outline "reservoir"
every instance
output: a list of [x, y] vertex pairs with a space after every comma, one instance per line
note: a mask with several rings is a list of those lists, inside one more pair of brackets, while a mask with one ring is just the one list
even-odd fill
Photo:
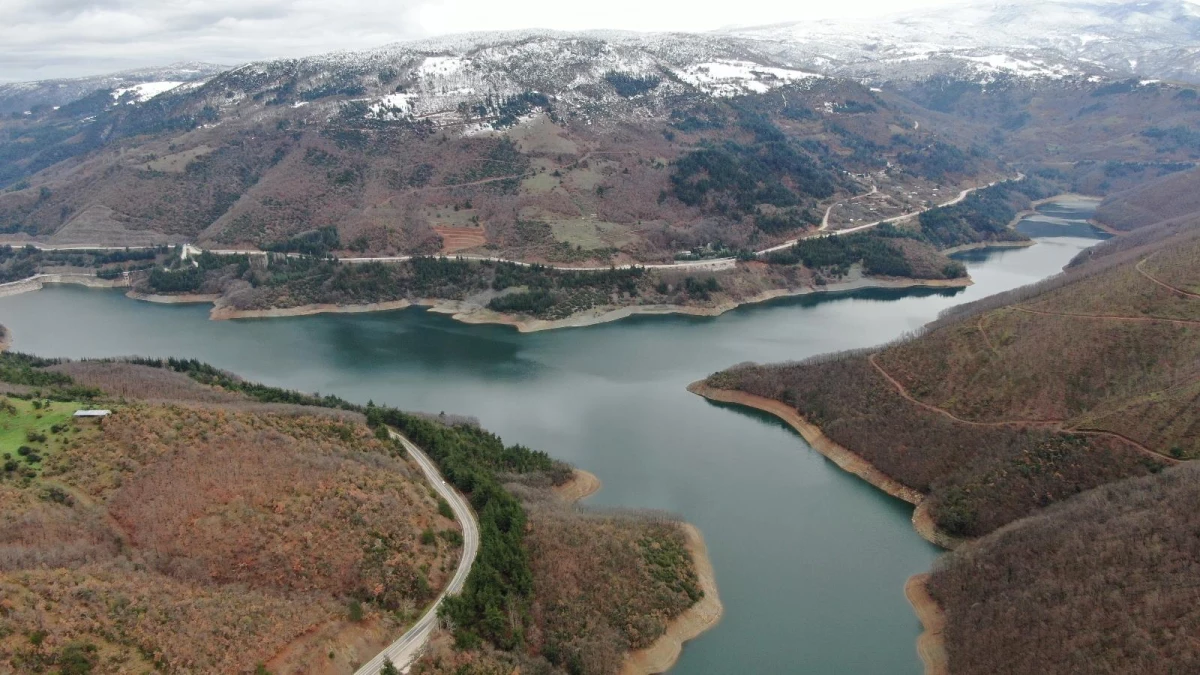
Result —
[[799, 297], [743, 307], [718, 317], [643, 316], [592, 327], [523, 334], [502, 326], [469, 326], [423, 310], [215, 322], [208, 319], [209, 305], [161, 305], [130, 300], [117, 291], [62, 286], [0, 299], [0, 323], [12, 330], [15, 350], [48, 356], [99, 357], [128, 355], [193, 357], [268, 384], [423, 411], [471, 415], [509, 442], [540, 449], [598, 475], [605, 485], [586, 505], [668, 510], [699, 526], [706, 538], [726, 611], [721, 624], [688, 645], [673, 673], [681, 675], [748, 673], [921, 673], [913, 641], [921, 629], [902, 593], [907, 576], [927, 570], [940, 552], [912, 531], [910, 506], [884, 495], [811, 450], [791, 429], [769, 416], [712, 404], [684, 390], [687, 384], [741, 361], [774, 362], [887, 342], [922, 326], [945, 308], [1033, 282], [1057, 273], [1074, 255], [1103, 237], [1086, 224], [1094, 202], [1065, 201], [1048, 204], [1018, 227], [1038, 239], [1033, 247], [975, 250], [958, 254], [976, 283], [965, 289], [871, 290]]

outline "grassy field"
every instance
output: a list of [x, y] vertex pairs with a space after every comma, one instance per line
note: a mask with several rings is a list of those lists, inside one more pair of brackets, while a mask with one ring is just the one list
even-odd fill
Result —
[[11, 465], [14, 469], [24, 464], [27, 468], [36, 469], [40, 467], [41, 459], [47, 457], [78, 433], [72, 421], [72, 414], [83, 406], [73, 402], [29, 401], [9, 397], [0, 403], [0, 451], [6, 462], [15, 461], [17, 465], [5, 464], [6, 472]]

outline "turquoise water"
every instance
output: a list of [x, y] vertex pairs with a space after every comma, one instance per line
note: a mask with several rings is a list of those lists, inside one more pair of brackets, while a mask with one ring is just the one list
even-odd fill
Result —
[[599, 475], [605, 486], [588, 504], [670, 510], [699, 526], [706, 536], [726, 613], [720, 625], [687, 645], [674, 673], [919, 673], [914, 643], [920, 628], [902, 594], [906, 577], [927, 569], [939, 552], [911, 531], [911, 508], [836, 468], [774, 417], [710, 403], [685, 391], [686, 384], [741, 361], [772, 362], [885, 342], [923, 325], [947, 307], [1046, 278], [1101, 236], [1084, 226], [1088, 206], [1047, 205], [1059, 228], [1043, 219], [1022, 224], [1040, 238], [1031, 248], [970, 251], [957, 256], [966, 263], [976, 284], [966, 289], [865, 291], [788, 299], [739, 309], [716, 318], [640, 317], [598, 326], [523, 335], [503, 326], [468, 326], [418, 309], [384, 313], [209, 322], [207, 306], [156, 305], [126, 299], [121, 293], [66, 286], [0, 299], [0, 323], [13, 330], [16, 350], [56, 356], [187, 355], [267, 383], [420, 410], [472, 415], [507, 440], [542, 449]]

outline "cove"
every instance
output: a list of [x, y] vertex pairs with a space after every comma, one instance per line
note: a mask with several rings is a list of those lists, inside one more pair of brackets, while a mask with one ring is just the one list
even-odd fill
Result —
[[706, 538], [726, 612], [719, 626], [687, 645], [674, 673], [920, 673], [913, 641], [921, 629], [902, 593], [907, 576], [927, 569], [940, 552], [912, 532], [910, 507], [879, 492], [807, 448], [800, 437], [772, 417], [709, 403], [683, 389], [689, 383], [741, 361], [772, 362], [883, 343], [922, 326], [948, 307], [1040, 280], [1059, 271], [1075, 254], [1104, 236], [1086, 226], [1092, 203], [1051, 203], [1018, 227], [1038, 238], [1029, 248], [971, 250], [954, 256], [966, 264], [976, 284], [961, 290], [873, 290], [799, 297], [743, 307], [718, 317], [646, 316], [591, 327], [524, 334], [503, 326], [471, 326], [419, 309], [373, 314], [338, 314], [264, 320], [208, 321], [208, 305], [158, 305], [126, 299], [120, 292], [62, 286], [0, 299], [0, 322], [14, 333], [13, 349], [48, 356], [91, 357], [130, 355], [194, 357], [265, 383], [418, 410], [472, 415], [505, 439], [545, 451], [599, 475], [605, 486], [588, 505], [668, 510], [699, 526]]

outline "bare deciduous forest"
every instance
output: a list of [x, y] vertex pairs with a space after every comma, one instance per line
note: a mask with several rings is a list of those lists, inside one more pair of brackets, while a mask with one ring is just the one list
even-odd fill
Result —
[[742, 365], [710, 377], [709, 383], [787, 402], [837, 442], [858, 453], [889, 475], [929, 495], [931, 513], [941, 529], [958, 536], [979, 536], [1055, 502], [1112, 481], [1157, 471], [1175, 461], [1200, 456], [1200, 419], [1196, 416], [1200, 377], [1200, 303], [1186, 290], [1196, 285], [1193, 261], [1200, 257], [1200, 237], [1192, 230], [1163, 226], [1135, 246], [1112, 244], [1056, 279], [953, 310], [913, 338], [901, 340], [871, 355], [862, 351], [773, 366]]
[[945, 636], [952, 673], [991, 675], [1027, 673], [1188, 673], [1200, 671], [1200, 646], [1194, 638], [1200, 630], [1200, 516], [1194, 506], [1200, 502], [1200, 466], [1189, 464], [1152, 476], [1107, 485], [1053, 507], [964, 546], [939, 561], [927, 586], [948, 617]]
[[[351, 621], [348, 605], [367, 601], [385, 625], [400, 624], [432, 598], [454, 570], [458, 551], [448, 543], [422, 544], [421, 531], [457, 529], [457, 523], [438, 514], [437, 503], [403, 458], [362, 424], [310, 415], [249, 414], [235, 409], [139, 404], [123, 405], [98, 428], [74, 427], [56, 433], [37, 470], [7, 471], [0, 485], [5, 523], [0, 532], [0, 583], [5, 587], [0, 659], [20, 671], [34, 671], [57, 664], [70, 645], [89, 644], [103, 653], [93, 672], [125, 672], [151, 666], [200, 672], [247, 672], [316, 625]], [[112, 387], [124, 382], [130, 368], [104, 368], [88, 364], [89, 382]], [[166, 393], [177, 384], [164, 370], [165, 382], [149, 390]]]
[[[630, 650], [647, 646], [663, 633], [667, 623], [703, 596], [679, 522], [662, 515], [579, 511], [549, 490], [570, 475], [570, 468], [522, 446], [507, 446], [469, 419], [423, 416], [265, 387], [191, 360], [154, 360], [71, 362], [0, 353], [0, 378], [14, 391], [0, 403], [4, 429], [51, 413], [63, 416], [33, 447], [6, 454], [0, 481], [0, 661], [19, 671], [46, 672], [75, 663], [95, 674], [161, 669], [216, 673], [259, 672], [265, 664], [300, 673], [316, 662], [336, 673], [351, 670], [403, 631], [434, 598], [456, 568], [462, 539], [458, 525], [382, 425], [395, 425], [427, 447], [449, 481], [468, 491], [482, 522], [482, 547], [465, 591], [443, 607], [446, 625], [421, 672], [456, 672], [464, 664], [507, 672], [517, 663], [527, 672], [614, 674]], [[71, 423], [69, 417], [72, 398], [111, 406], [114, 414], [97, 424]]]

